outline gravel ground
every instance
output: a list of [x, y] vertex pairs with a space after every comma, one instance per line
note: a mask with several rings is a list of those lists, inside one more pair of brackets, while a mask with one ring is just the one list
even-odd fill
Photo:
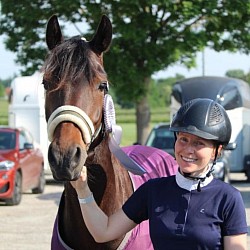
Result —
[[48, 180], [43, 194], [34, 195], [30, 192], [23, 195], [20, 205], [16, 206], [5, 206], [0, 203], [0, 250], [49, 250], [54, 220], [56, 216], [58, 205], [63, 188], [63, 185], [50, 180]]
[[[63, 185], [59, 183], [55, 183], [49, 175], [47, 178], [47, 183], [44, 194], [36, 195], [29, 193], [30, 192], [24, 194], [20, 205], [16, 206], [6, 206], [0, 203], [0, 250], [49, 250], [54, 220], [56, 215], [61, 194], [63, 189]], [[250, 184], [245, 181], [244, 175], [238, 174], [231, 174], [232, 184], [241, 191], [245, 204], [247, 215], [248, 226], [250, 232]], [[248, 236], [248, 249], [250, 249], [250, 233]]]

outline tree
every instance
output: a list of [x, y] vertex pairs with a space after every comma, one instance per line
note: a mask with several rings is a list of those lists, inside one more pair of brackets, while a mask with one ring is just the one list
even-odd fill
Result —
[[2, 84], [5, 88], [10, 87], [11, 83], [11, 81], [14, 79], [12, 78], [8, 78], [4, 80], [2, 79], [0, 79], [0, 83], [2, 83]]
[[243, 70], [237, 69], [233, 70], [228, 70], [225, 75], [228, 77], [231, 77], [241, 79], [249, 83], [250, 84], [249, 80], [249, 76], [250, 72], [247, 74], [245, 74]]
[[175, 77], [171, 77], [164, 79], [158, 79], [157, 82], [157, 87], [159, 90], [160, 96], [164, 96], [165, 106], [170, 106], [171, 102], [171, 98], [172, 88], [174, 84], [178, 81], [183, 80], [185, 78], [184, 76], [180, 74], [176, 74], [176, 76]]
[[143, 143], [149, 131], [150, 109], [148, 102], [148, 97], [150, 93], [150, 84], [152, 74], [160, 70], [165, 69], [177, 62], [181, 62], [188, 67], [194, 66], [196, 53], [207, 46], [218, 51], [228, 50], [233, 52], [238, 50], [248, 54], [250, 50], [249, 22], [250, 18], [250, 0], [198, 0], [194, 1], [182, 0], [159, 0], [155, 1], [143, 0], [122, 0], [112, 1], [108, 0], [90, 1], [77, 0], [73, 1], [63, 0], [43, 0], [32, 1], [26, 0], [21, 1], [7, 0], [2, 0], [2, 12], [1, 31], [9, 37], [6, 43], [7, 48], [18, 53], [18, 61], [29, 70], [37, 68], [42, 62], [45, 55], [45, 49], [43, 45], [45, 24], [49, 16], [54, 13], [59, 13], [60, 20], [75, 23], [84, 20], [88, 23], [90, 28], [86, 37], [90, 39], [90, 35], [95, 30], [101, 15], [105, 13], [111, 18], [114, 30], [113, 43], [109, 54], [104, 58], [105, 68], [115, 88], [116, 95], [124, 100], [133, 100], [136, 106], [137, 126], [137, 141]]

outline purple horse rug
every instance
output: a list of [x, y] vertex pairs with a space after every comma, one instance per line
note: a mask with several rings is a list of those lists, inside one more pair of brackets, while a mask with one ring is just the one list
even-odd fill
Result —
[[[176, 162], [172, 156], [161, 150], [151, 147], [144, 146], [138, 145], [132, 145], [134, 146], [122, 147], [123, 151], [131, 158], [146, 170], [147, 172], [141, 176], [129, 173], [132, 181], [134, 190], [135, 190], [145, 182], [150, 179], [155, 178], [174, 175], [176, 174], [178, 168]], [[121, 250], [153, 250], [153, 246], [151, 240], [149, 236], [149, 228], [148, 221], [144, 221], [128, 233], [122, 242], [118, 249]], [[73, 250], [65, 244], [63, 240], [60, 236], [58, 228], [58, 217], [56, 217], [53, 232], [51, 244], [51, 250]]]

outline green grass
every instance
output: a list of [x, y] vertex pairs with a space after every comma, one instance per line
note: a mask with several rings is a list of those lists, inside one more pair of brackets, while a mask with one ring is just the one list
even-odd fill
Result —
[[4, 98], [0, 98], [0, 125], [7, 125], [8, 123], [8, 101], [5, 99]]
[[134, 123], [118, 123], [116, 124], [122, 127], [122, 133], [121, 146], [124, 146], [131, 145], [136, 142], [136, 124]]
[[[121, 126], [123, 131], [122, 135], [121, 146], [124, 146], [131, 145], [136, 142], [136, 123], [135, 110], [133, 109], [117, 109], [116, 107], [116, 116], [117, 124]], [[169, 119], [169, 109], [163, 108], [158, 108], [151, 111], [151, 127], [156, 123], [163, 122], [167, 122]], [[7, 125], [8, 123], [8, 101], [5, 99], [0, 99], [0, 125]]]
[[[136, 123], [136, 114], [135, 109], [120, 109], [116, 108], [116, 111], [115, 109], [117, 123], [121, 124], [124, 123]], [[169, 121], [170, 111], [170, 109], [165, 107], [161, 107], [159, 108], [155, 108], [151, 110], [151, 121], [152, 123], [167, 122]]]
[[[122, 133], [121, 146], [126, 146], [131, 145], [137, 141], [136, 136], [137, 138], [136, 131], [136, 124], [134, 123], [118, 123], [116, 124], [122, 127]], [[151, 128], [157, 123], [151, 123], [150, 128]]]

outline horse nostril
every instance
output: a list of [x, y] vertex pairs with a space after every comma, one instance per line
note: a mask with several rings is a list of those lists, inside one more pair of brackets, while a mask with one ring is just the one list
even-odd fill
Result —
[[71, 165], [79, 165], [80, 161], [81, 163], [82, 155], [82, 151], [80, 147], [78, 146], [75, 147], [71, 150], [73, 151], [71, 155]]
[[57, 150], [53, 149], [51, 145], [50, 144], [48, 151], [48, 160], [50, 164], [51, 165], [56, 166], [54, 165], [59, 165], [59, 154]]
[[59, 144], [58, 141], [54, 141], [50, 144], [48, 152], [48, 158], [51, 170], [54, 178], [58, 180], [72, 180], [77, 178], [78, 177], [87, 157], [87, 153], [85, 149], [80, 147], [82, 146], [81, 145], [76, 143], [72, 143], [68, 142], [65, 146], [65, 144]]
[[79, 159], [81, 159], [81, 149], [79, 147], [75, 147], [74, 149], [75, 153], [73, 154], [72, 155], [72, 161], [77, 162], [75, 163], [79, 162]]

